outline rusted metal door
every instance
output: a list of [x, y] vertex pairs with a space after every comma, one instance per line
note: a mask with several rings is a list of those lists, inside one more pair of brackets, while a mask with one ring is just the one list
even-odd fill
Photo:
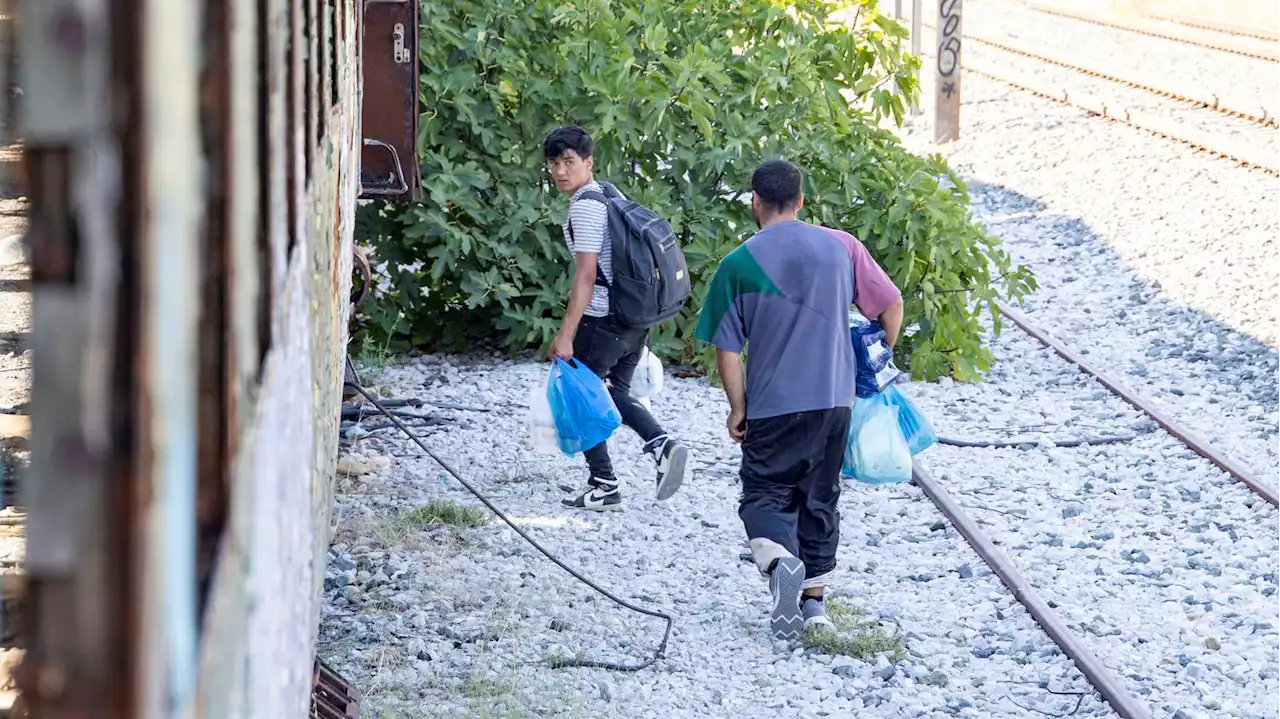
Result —
[[418, 93], [418, 26], [419, 10], [416, 0], [362, 0], [364, 8], [362, 50], [364, 90], [362, 113], [361, 197], [401, 200], [421, 199], [422, 186], [415, 149], [419, 116]]

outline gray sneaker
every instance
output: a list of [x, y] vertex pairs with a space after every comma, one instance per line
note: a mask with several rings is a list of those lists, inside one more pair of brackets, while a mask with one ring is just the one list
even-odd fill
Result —
[[777, 560], [769, 577], [769, 586], [773, 601], [771, 616], [771, 627], [774, 638], [781, 640], [798, 638], [804, 629], [805, 621], [799, 605], [799, 597], [805, 577], [805, 565], [796, 557], [785, 557]]
[[804, 621], [805, 629], [816, 628], [834, 629], [834, 625], [828, 617], [825, 611], [825, 603], [823, 599], [807, 597], [802, 597], [800, 606]]

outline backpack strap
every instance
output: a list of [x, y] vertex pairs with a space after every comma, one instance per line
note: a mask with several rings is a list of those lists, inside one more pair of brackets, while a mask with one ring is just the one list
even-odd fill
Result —
[[[595, 191], [588, 191], [580, 195], [578, 199], [584, 199], [596, 201], [604, 205], [607, 211], [610, 205], [609, 197], [604, 193]], [[597, 275], [594, 284], [601, 287], [610, 288], [609, 283], [603, 272], [598, 259], [597, 261]], [[571, 213], [568, 222], [570, 234], [570, 238], [576, 245], [576, 240], [573, 229]], [[607, 183], [599, 183], [606, 189], [606, 193], [611, 190], [616, 194], [617, 190]]]

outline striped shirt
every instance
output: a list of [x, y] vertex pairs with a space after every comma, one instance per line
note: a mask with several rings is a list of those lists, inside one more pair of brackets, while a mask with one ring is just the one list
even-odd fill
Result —
[[[591, 191], [603, 193], [603, 188], [593, 180], [575, 192], [570, 201], [569, 216], [562, 228], [566, 243], [571, 253], [593, 253], [598, 255], [598, 272], [603, 273], [605, 280], [611, 283], [613, 279], [611, 243], [608, 228], [608, 210], [604, 204], [594, 200], [580, 200], [581, 195]], [[592, 298], [584, 314], [591, 317], [606, 317], [609, 313], [609, 289], [598, 284], [593, 287]], [[570, 223], [573, 229], [571, 234]]]

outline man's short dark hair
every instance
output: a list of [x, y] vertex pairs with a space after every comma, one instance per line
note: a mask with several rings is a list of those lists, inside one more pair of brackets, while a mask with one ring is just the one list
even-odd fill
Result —
[[802, 194], [803, 173], [798, 166], [786, 160], [778, 159], [763, 163], [754, 172], [752, 178], [752, 190], [767, 208], [776, 213], [785, 212], [795, 209]]
[[548, 134], [544, 140], [542, 146], [545, 159], [549, 161], [559, 157], [568, 150], [573, 150], [581, 159], [586, 159], [592, 156], [593, 141], [589, 133], [584, 129], [574, 124], [557, 128]]

